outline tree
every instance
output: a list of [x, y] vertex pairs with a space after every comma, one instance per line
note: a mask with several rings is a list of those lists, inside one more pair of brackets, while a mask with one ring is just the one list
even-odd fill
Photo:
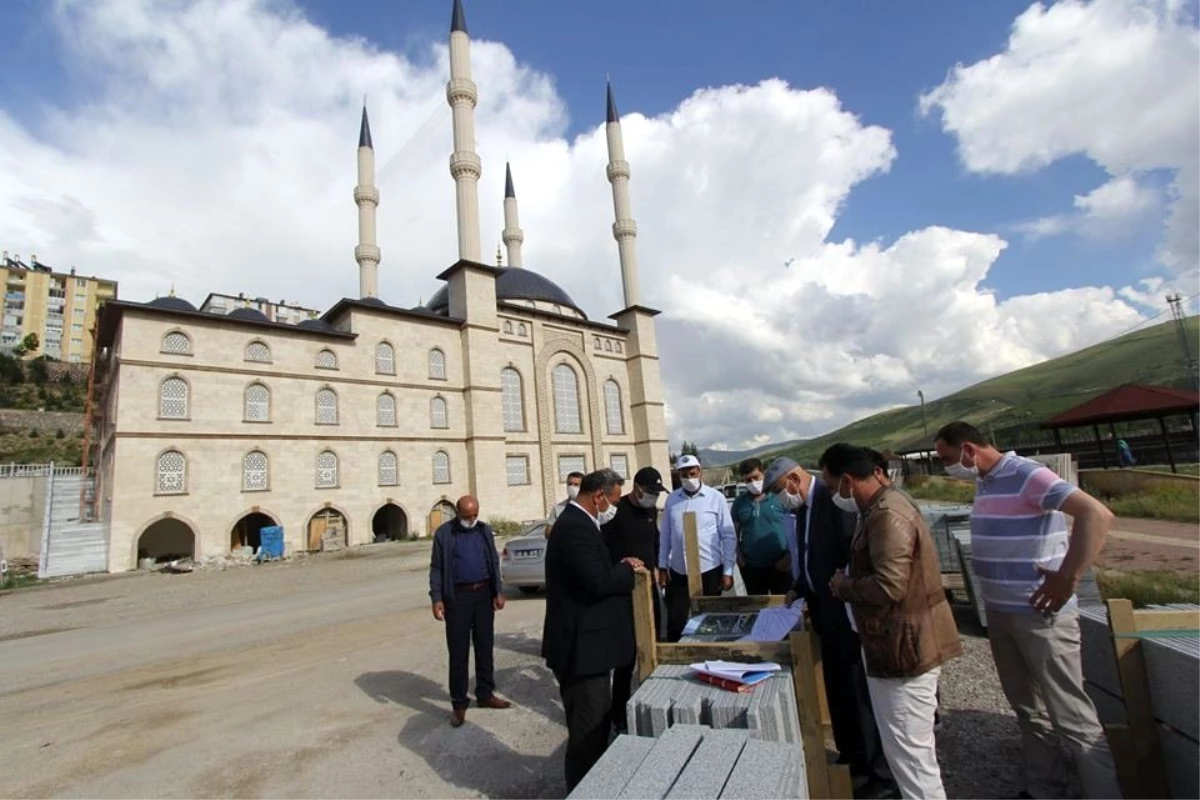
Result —
[[22, 358], [27, 355], [36, 352], [40, 346], [40, 341], [37, 333], [29, 333], [14, 349], [14, 353], [18, 358]]
[[699, 456], [698, 449], [694, 442], [687, 442], [685, 441], [682, 446], [681, 450], [683, 455], [692, 455], [697, 457]]

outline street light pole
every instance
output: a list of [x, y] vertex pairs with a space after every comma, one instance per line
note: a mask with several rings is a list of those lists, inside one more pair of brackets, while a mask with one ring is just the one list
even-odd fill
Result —
[[925, 399], [922, 390], [917, 390], [917, 394], [920, 398], [922, 422], [923, 426], [924, 434], [928, 436], [928, 429], [925, 406]]

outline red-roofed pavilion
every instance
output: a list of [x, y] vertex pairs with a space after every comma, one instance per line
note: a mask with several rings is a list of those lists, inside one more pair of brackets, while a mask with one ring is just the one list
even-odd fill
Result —
[[1114, 423], [1157, 419], [1166, 449], [1167, 456], [1172, 472], [1177, 471], [1169, 440], [1165, 419], [1171, 416], [1186, 415], [1191, 422], [1193, 434], [1197, 429], [1197, 415], [1200, 410], [1200, 393], [1189, 390], [1139, 384], [1124, 384], [1059, 414], [1042, 423], [1040, 428], [1053, 430], [1056, 444], [1062, 446], [1060, 429], [1092, 426], [1103, 465], [1107, 469], [1107, 458], [1100, 432], [1100, 424], [1108, 424], [1114, 443], [1117, 438]]

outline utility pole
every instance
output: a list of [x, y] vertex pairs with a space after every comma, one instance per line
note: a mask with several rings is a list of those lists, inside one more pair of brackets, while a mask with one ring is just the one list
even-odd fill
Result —
[[1185, 370], [1193, 390], [1200, 391], [1200, 373], [1198, 373], [1197, 363], [1192, 354], [1190, 341], [1188, 335], [1185, 321], [1186, 317], [1183, 310], [1181, 296], [1177, 293], [1166, 297], [1174, 319], [1180, 339], [1183, 355]]
[[923, 429], [925, 435], [928, 436], [928, 429], [925, 406], [925, 399], [922, 390], [917, 390], [917, 394], [920, 399], [921, 412]]

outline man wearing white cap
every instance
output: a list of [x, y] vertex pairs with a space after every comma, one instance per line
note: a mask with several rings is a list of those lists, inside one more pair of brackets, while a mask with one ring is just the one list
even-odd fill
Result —
[[732, 587], [736, 555], [736, 534], [724, 493], [703, 484], [701, 464], [695, 455], [683, 455], [675, 465], [683, 486], [668, 497], [662, 515], [658, 564], [659, 583], [666, 588], [667, 619], [667, 642], [679, 641], [688, 618], [690, 602], [687, 576], [689, 570], [697, 567], [687, 563], [684, 539], [684, 514], [690, 512], [695, 514], [703, 594], [707, 596], [716, 596]]

